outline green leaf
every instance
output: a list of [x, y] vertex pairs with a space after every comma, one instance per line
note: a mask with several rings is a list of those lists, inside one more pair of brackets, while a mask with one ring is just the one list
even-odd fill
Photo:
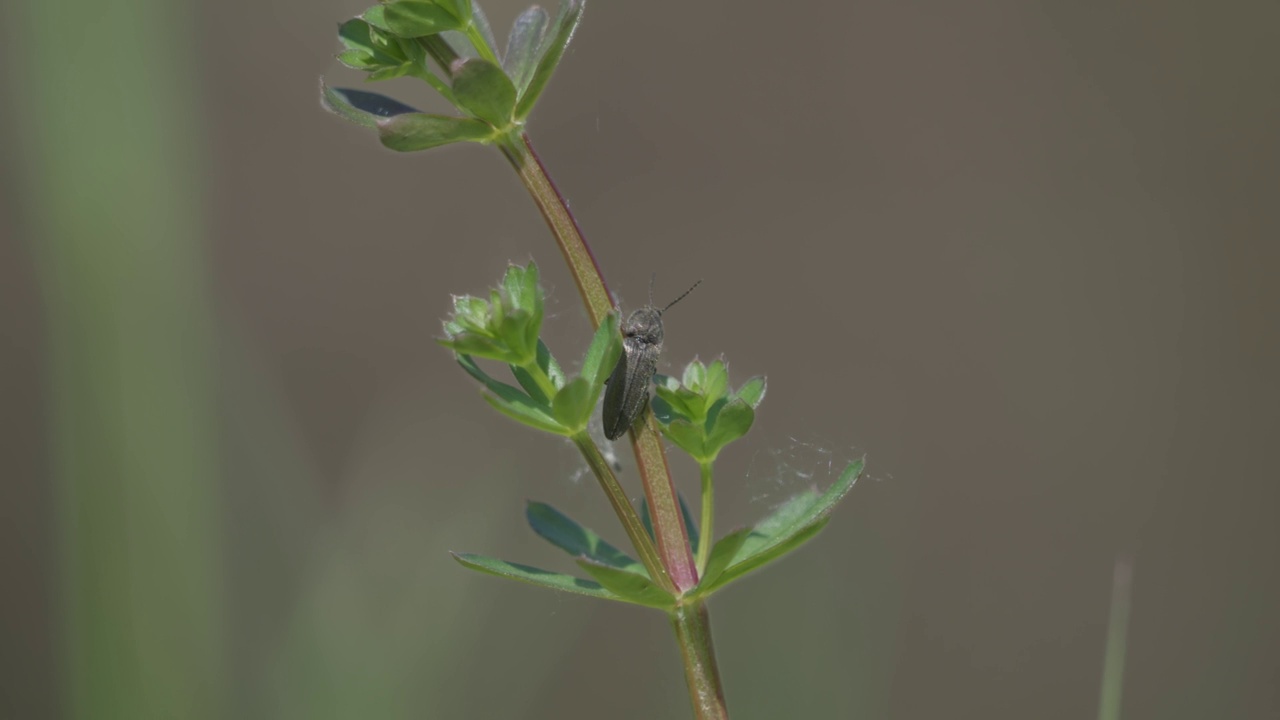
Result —
[[580, 431], [586, 428], [594, 408], [593, 387], [584, 377], [578, 377], [568, 383], [558, 391], [552, 403], [553, 414], [556, 420], [569, 431], [574, 432]]
[[555, 359], [551, 354], [548, 347], [539, 339], [538, 344], [536, 361], [538, 365], [551, 380], [557, 389], [563, 387], [566, 383], [566, 377], [563, 371]]
[[818, 534], [831, 519], [825, 518], [812, 524], [802, 527], [794, 534], [732, 565], [721, 573], [704, 589], [700, 588], [698, 594], [707, 595], [797, 549]]
[[517, 365], [511, 364], [509, 366], [514, 376], [520, 385], [533, 400], [540, 404], [551, 405], [551, 400], [544, 391], [541, 386], [527, 370]]
[[516, 93], [512, 82], [500, 68], [487, 60], [472, 58], [455, 65], [453, 87], [455, 99], [460, 107], [480, 119], [500, 128], [507, 126], [511, 121], [516, 101]]
[[677, 419], [662, 427], [663, 434], [674, 443], [695, 459], [701, 461], [709, 461], [713, 459], [714, 453], [709, 450], [706, 445], [706, 436], [703, 428], [692, 424], [686, 420]]
[[740, 400], [736, 399], [722, 406], [711, 422], [711, 429], [707, 436], [706, 443], [706, 448], [711, 454], [713, 459], [724, 446], [745, 435], [753, 424], [755, 413], [751, 406]]
[[503, 297], [509, 307], [500, 330], [501, 335], [512, 348], [519, 348], [521, 352], [520, 365], [536, 358], [538, 339], [544, 311], [543, 296], [539, 283], [539, 272], [537, 266], [531, 261], [526, 267], [512, 265], [508, 267], [501, 284], [502, 294], [493, 293], [495, 306], [501, 307]]
[[618, 319], [615, 313], [610, 313], [596, 331], [588, 348], [582, 367], [581, 374], [598, 392], [615, 367], [622, 352], [622, 344], [618, 328]]
[[352, 69], [361, 70], [367, 70], [380, 67], [379, 63], [375, 62], [370, 54], [361, 50], [347, 50], [337, 55], [336, 59], [345, 66]]
[[728, 534], [715, 543], [712, 549], [705, 569], [699, 583], [699, 588], [712, 587], [720, 576], [730, 565], [753, 530], [749, 528], [744, 528]]
[[407, 60], [416, 64], [425, 70], [428, 55], [422, 41], [414, 39], [399, 38], [383, 32], [374, 28], [374, 32], [381, 36], [385, 36], [389, 41], [393, 41], [400, 54]]
[[[424, 37], [451, 30], [458, 30], [466, 25], [459, 18], [438, 4], [424, 0], [401, 0], [382, 6], [382, 19], [388, 30], [399, 37], [410, 38]], [[369, 14], [364, 17], [369, 20]]]
[[581, 19], [584, 4], [583, 0], [562, 0], [556, 20], [544, 37], [542, 44], [537, 53], [538, 59], [537, 65], [515, 111], [515, 119], [524, 119], [532, 110], [538, 98], [545, 88], [554, 72]]
[[464, 141], [485, 143], [493, 139], [495, 134], [491, 126], [476, 120], [414, 112], [396, 115], [377, 121], [381, 143], [390, 149], [403, 152], [419, 151], [443, 145]]
[[388, 38], [362, 18], [353, 18], [342, 24], [338, 31], [339, 40], [348, 51], [361, 51], [369, 56], [369, 63], [379, 66], [392, 66], [401, 64], [408, 59], [400, 50], [400, 46], [391, 44]]
[[542, 296], [538, 285], [540, 276], [538, 268], [534, 262], [530, 261], [527, 266], [510, 265], [504, 274], [502, 282], [502, 288], [513, 307], [533, 313], [540, 312], [542, 308]]
[[575, 557], [586, 557], [598, 563], [647, 575], [643, 565], [606, 541], [593, 531], [581, 525], [549, 505], [543, 503], [530, 501], [526, 509], [526, 517], [533, 531], [544, 539]]
[[647, 576], [591, 561], [587, 559], [579, 559], [578, 564], [606, 589], [623, 601], [665, 610], [674, 606], [675, 598], [652, 582]]
[[536, 346], [526, 343], [527, 326], [532, 324], [528, 312], [513, 310], [505, 313], [501, 301], [486, 305], [484, 317], [478, 323], [462, 315], [455, 315], [453, 319], [444, 325], [447, 337], [439, 340], [440, 344], [462, 354], [471, 355], [518, 365], [526, 365], [536, 358]]
[[825, 517], [831, 513], [837, 503], [845, 497], [861, 475], [865, 465], [865, 459], [861, 458], [848, 465], [836, 482], [824, 492], [820, 494], [812, 490], [803, 493], [787, 503], [757, 525], [755, 529], [776, 538], [786, 535]]
[[700, 533], [699, 528], [682, 494], [678, 494], [678, 499], [682, 516], [691, 547], [698, 547]]
[[[488, 300], [467, 296], [454, 296], [454, 315], [443, 325], [447, 337], [440, 343], [460, 353], [483, 357], [526, 368], [538, 361], [541, 352], [547, 365], [548, 378], [554, 363], [544, 345], [540, 350], [538, 337], [543, 311], [542, 296], [536, 267], [531, 263], [529, 267], [509, 266], [499, 288], [490, 291]], [[527, 387], [531, 387], [531, 380], [517, 372], [518, 379]], [[544, 391], [540, 390], [530, 395], [539, 398]]]
[[652, 521], [647, 502], [647, 498], [641, 496], [639, 513], [642, 525], [645, 531], [649, 536], [651, 540], [656, 540], [652, 525]]
[[573, 432], [558, 423], [554, 419], [531, 404], [516, 402], [509, 402], [501, 398], [484, 392], [481, 397], [498, 411], [516, 421], [539, 430], [560, 435], [569, 435]]
[[744, 397], [729, 394], [727, 366], [721, 358], [707, 365], [695, 360], [686, 367], [681, 381], [667, 376], [656, 376], [653, 409], [665, 436], [679, 447], [701, 462], [712, 462], [724, 447], [746, 434], [754, 421], [754, 406], [763, 398], [764, 378], [753, 378], [739, 391]]
[[519, 96], [524, 93], [536, 69], [537, 52], [541, 44], [549, 22], [549, 17], [546, 11], [538, 6], [532, 6], [517, 17], [511, 29], [503, 61], [503, 68], [511, 79]]
[[[665, 384], [655, 386], [655, 392], [656, 396], [666, 402], [670, 410], [670, 415], [673, 419], [677, 417], [701, 424], [705, 419], [705, 414], [701, 412], [701, 399], [686, 389], [677, 385], [674, 390]], [[661, 414], [658, 419], [662, 419]]]
[[566, 434], [566, 428], [556, 422], [549, 407], [536, 401], [516, 388], [496, 380], [483, 371], [469, 355], [459, 354], [457, 360], [460, 366], [474, 378], [480, 381], [491, 394], [484, 394], [484, 399], [501, 412], [522, 423], [538, 429], [559, 434]]
[[369, 73], [366, 80], [371, 81], [381, 81], [405, 76], [415, 74], [417, 68], [411, 63], [407, 62], [397, 66], [383, 67], [375, 70]]
[[453, 296], [453, 301], [455, 321], [464, 325], [464, 329], [459, 330], [458, 333], [473, 329], [484, 328], [488, 325], [489, 311], [489, 304], [481, 298], [469, 295]]
[[660, 394], [655, 394], [650, 400], [650, 407], [661, 426], [665, 426], [677, 419], [676, 412], [666, 400]]
[[487, 45], [488, 54], [482, 53], [482, 56], [496, 58], [499, 48], [490, 23], [478, 2], [465, 0], [455, 0], [473, 9], [473, 16], [470, 21]]
[[706, 377], [706, 368], [700, 361], [695, 359], [687, 365], [683, 374], [682, 382], [683, 386], [693, 392], [700, 393]]
[[475, 379], [479, 381], [489, 390], [500, 397], [513, 401], [522, 398], [526, 400], [532, 399], [520, 392], [520, 390], [495, 379], [478, 366], [473, 357], [467, 354], [458, 354], [457, 361], [462, 368]]
[[440, 5], [453, 15], [464, 26], [472, 20], [472, 14], [473, 2], [470, 0], [434, 0]]
[[727, 369], [723, 360], [717, 359], [707, 367], [702, 386], [699, 391], [704, 399], [704, 412], [708, 412], [713, 404], [725, 397], [728, 387], [728, 376]]
[[799, 494], [763, 520], [746, 536], [729, 567], [704, 588], [700, 587], [699, 594], [707, 594], [771, 562], [796, 549], [820, 532], [829, 520], [829, 515], [839, 501], [850, 491], [863, 469], [865, 460], [859, 459], [848, 466], [837, 481], [826, 491], [820, 494], [811, 490]]
[[384, 32], [390, 33], [392, 32], [386, 21], [385, 14], [385, 6], [380, 4], [372, 7], [365, 11], [360, 17], [374, 27]]
[[379, 121], [407, 114], [418, 113], [415, 109], [381, 94], [346, 88], [331, 88], [321, 81], [322, 103], [325, 108], [351, 122], [369, 128], [376, 128]]
[[757, 376], [748, 380], [735, 394], [737, 398], [742, 400], [753, 408], [757, 408], [764, 397], [766, 390], [766, 378], [763, 376]]
[[463, 566], [480, 572], [527, 583], [550, 589], [604, 599], [619, 600], [617, 596], [596, 582], [520, 564], [508, 562], [480, 555], [464, 553], [451, 553], [452, 557]]
[[489, 336], [476, 333], [467, 332], [448, 339], [440, 339], [440, 344], [453, 350], [458, 354], [467, 355], [503, 361], [507, 361], [513, 353], [506, 345]]

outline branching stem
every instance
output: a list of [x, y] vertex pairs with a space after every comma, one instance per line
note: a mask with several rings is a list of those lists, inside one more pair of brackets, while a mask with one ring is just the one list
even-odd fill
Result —
[[[520, 177], [551, 230], [582, 297], [594, 329], [598, 327], [615, 308], [598, 265], [567, 204], [546, 171], [525, 133], [512, 134], [496, 142]], [[650, 568], [651, 576], [679, 595], [697, 586], [698, 574], [657, 423], [650, 411], [644, 422], [632, 427], [631, 439], [650, 512], [660, 569]], [[728, 720], [724, 697], [711, 639], [709, 613], [700, 601], [673, 609], [671, 616], [684, 663], [697, 720]], [[609, 468], [592, 440], [584, 438], [573, 438], [604, 486], [608, 485], [606, 477], [613, 478], [612, 485], [604, 488], [643, 561], [648, 537], [636, 538], [630, 518], [636, 515]], [[701, 534], [708, 535], [709, 526]]]
[[672, 582], [661, 562], [655, 547], [644, 528], [641, 519], [634, 509], [609, 464], [588, 434], [582, 432], [571, 438], [587, 461], [623, 525], [642, 562], [655, 582], [669, 592], [675, 592]]

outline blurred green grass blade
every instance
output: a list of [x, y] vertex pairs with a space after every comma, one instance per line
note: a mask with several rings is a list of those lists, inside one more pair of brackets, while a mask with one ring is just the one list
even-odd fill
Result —
[[150, 0], [111, 4], [69, 0], [17, 3], [9, 17], [23, 69], [11, 73], [16, 86], [7, 106], [21, 127], [21, 182], [44, 299], [47, 324], [52, 449], [60, 582], [57, 597], [64, 713], [68, 718], [226, 718], [222, 566], [214, 397], [210, 357], [213, 344], [201, 232], [202, 135], [195, 107], [194, 47], [188, 41], [194, 3]]
[[1099, 716], [1099, 720], [1120, 720], [1123, 678], [1127, 645], [1127, 629], [1131, 604], [1132, 562], [1121, 557], [1115, 564], [1108, 630], [1102, 682]]

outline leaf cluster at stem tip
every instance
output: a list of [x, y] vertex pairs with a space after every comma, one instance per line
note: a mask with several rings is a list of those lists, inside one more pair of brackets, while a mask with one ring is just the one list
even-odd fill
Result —
[[707, 366], [696, 359], [686, 367], [682, 379], [661, 375], [655, 376], [656, 394], [652, 404], [654, 413], [665, 436], [700, 463], [712, 463], [727, 444], [744, 436], [753, 424], [756, 410], [766, 394], [766, 379], [762, 376], [752, 377], [735, 392], [729, 389], [727, 367], [723, 360], [717, 359]]
[[[514, 420], [537, 429], [565, 436], [572, 436], [585, 432], [604, 383], [622, 351], [616, 316], [611, 315], [596, 331], [585, 355], [579, 376], [569, 379], [539, 335], [544, 314], [543, 295], [536, 263], [530, 262], [526, 267], [510, 266], [498, 287], [491, 290], [487, 299], [470, 296], [455, 296], [453, 314], [444, 324], [445, 337], [439, 343], [454, 350], [462, 368], [483, 385], [485, 398], [493, 407]], [[497, 380], [479, 366], [476, 357], [507, 364], [519, 387]]]
[[396, 151], [416, 151], [458, 142], [493, 143], [518, 134], [552, 76], [580, 20], [585, 0], [563, 0], [554, 19], [538, 6], [528, 8], [515, 20], [505, 48], [501, 50], [485, 15], [475, 0], [395, 0], [374, 6], [339, 26], [338, 37], [343, 49], [336, 58], [347, 67], [365, 72], [369, 82], [411, 76], [424, 81], [461, 113], [457, 116], [424, 113], [379, 93], [320, 85], [325, 108], [356, 124], [376, 130], [383, 145]]

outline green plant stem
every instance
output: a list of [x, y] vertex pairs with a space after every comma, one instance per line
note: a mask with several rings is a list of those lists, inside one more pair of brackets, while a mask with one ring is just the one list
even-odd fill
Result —
[[699, 536], [699, 544], [697, 549], [696, 562], [697, 570], [700, 576], [705, 570], [713, 543], [714, 493], [711, 461], [700, 461], [701, 492], [701, 518]]
[[[645, 422], [631, 429], [631, 438], [651, 517], [661, 567], [651, 567], [645, 556], [648, 536], [636, 537], [632, 522], [639, 522], [634, 510], [593, 440], [583, 434], [573, 439], [599, 479], [611, 503], [654, 580], [677, 595], [697, 586], [698, 574], [657, 423], [651, 412], [647, 412]], [[551, 230], [581, 294], [594, 329], [615, 309], [598, 265], [564, 199], [545, 170], [526, 134], [511, 134], [497, 143], [520, 177]], [[711, 636], [709, 612], [700, 600], [677, 607], [670, 615], [683, 661], [695, 716], [699, 720], [728, 720], [728, 715]]]
[[[426, 53], [435, 61], [446, 77], [451, 77], [453, 63], [461, 58], [439, 34], [418, 39]], [[444, 96], [452, 101], [452, 90]]]
[[531, 376], [548, 400], [552, 399], [556, 396], [558, 389], [555, 384], [539, 364], [535, 360], [519, 367]]
[[728, 720], [728, 713], [711, 634], [709, 613], [701, 600], [677, 607], [670, 615], [671, 620], [684, 661], [687, 685], [690, 691], [695, 717], [699, 720]]
[[677, 587], [683, 592], [696, 587], [699, 578], [677, 494], [672, 481], [660, 430], [652, 412], [647, 411], [644, 424], [634, 425], [629, 431], [651, 516], [657, 546]]
[[645, 530], [642, 522], [606, 460], [595, 443], [587, 433], [581, 432], [571, 438], [587, 461], [623, 525], [626, 532], [652, 579], [667, 592], [676, 594], [676, 590], [661, 561], [656, 548]]
[[501, 66], [501, 62], [473, 20], [467, 26], [465, 30], [465, 34], [468, 39], [480, 54], [482, 58], [496, 65]]
[[[598, 265], [565, 201], [546, 172], [526, 134], [508, 136], [498, 142], [506, 157], [516, 170], [549, 226], [582, 296], [594, 328], [598, 328], [608, 314], [615, 309]], [[631, 432], [632, 442], [650, 511], [658, 552], [671, 579], [680, 592], [696, 587], [698, 576], [658, 427], [650, 412], [645, 422]]]
[[598, 328], [608, 314], [614, 310], [614, 305], [598, 265], [565, 201], [547, 173], [526, 135], [520, 134], [499, 141], [500, 148], [517, 172], [550, 228], [579, 290], [594, 328]]
[[456, 106], [457, 102], [450, 86], [432, 72], [424, 63], [421, 67], [416, 65], [410, 75], [422, 80], [428, 84], [450, 103]]

